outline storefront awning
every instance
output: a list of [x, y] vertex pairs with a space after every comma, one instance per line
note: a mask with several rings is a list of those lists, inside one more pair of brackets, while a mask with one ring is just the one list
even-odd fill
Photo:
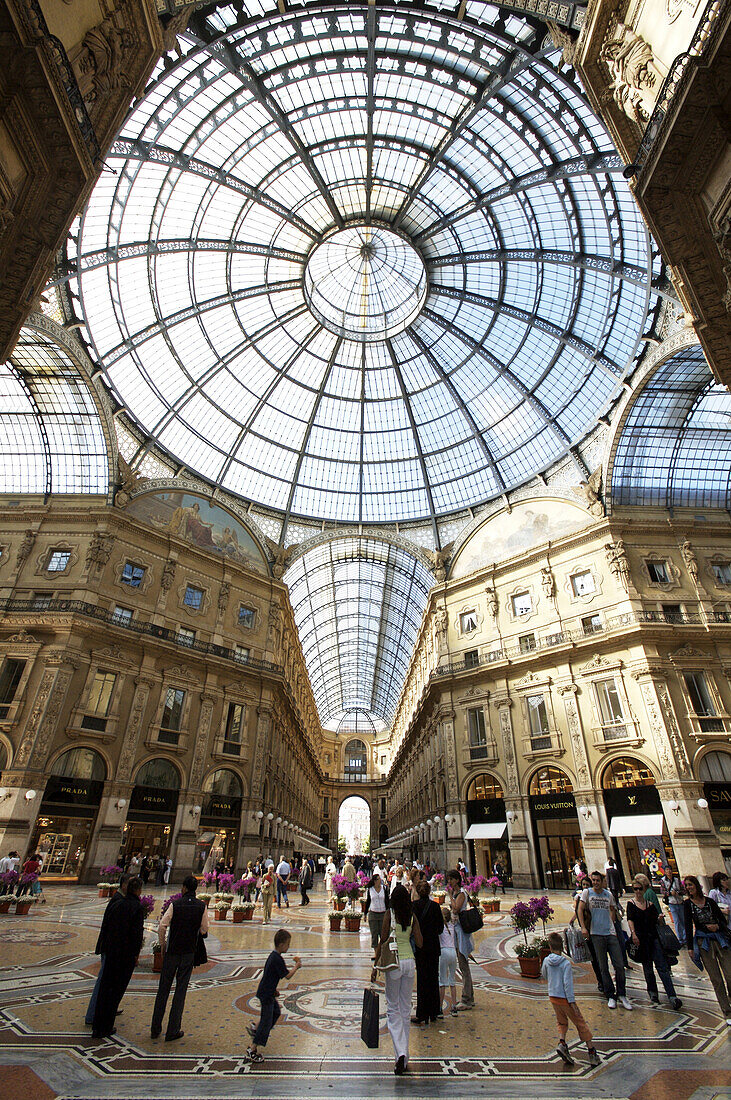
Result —
[[465, 839], [473, 840], [484, 839], [497, 839], [503, 836], [507, 827], [507, 822], [491, 822], [493, 823], [474, 824], [470, 826], [465, 835]]
[[609, 831], [610, 836], [617, 837], [662, 836], [664, 825], [664, 819], [662, 814], [649, 814], [645, 815], [615, 816], [611, 819]]

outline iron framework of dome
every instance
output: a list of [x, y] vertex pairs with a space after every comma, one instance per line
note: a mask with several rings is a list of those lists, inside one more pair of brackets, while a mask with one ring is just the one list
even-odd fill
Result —
[[617, 399], [655, 301], [662, 266], [621, 174], [622, 163], [540, 23], [468, 0], [455, 15], [424, 4], [309, 3], [287, 10], [263, 1], [207, 6], [193, 16], [180, 59], [168, 58], [114, 143], [103, 173], [68, 243], [69, 290], [106, 383], [147, 440], [214, 484], [286, 516], [382, 524], [443, 516], [502, 494], [547, 468], [581, 440]]

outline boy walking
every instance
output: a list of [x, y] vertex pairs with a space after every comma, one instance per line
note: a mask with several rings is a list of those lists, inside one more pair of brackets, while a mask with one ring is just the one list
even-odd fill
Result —
[[548, 981], [548, 995], [557, 1019], [559, 1038], [557, 1053], [568, 1066], [576, 1064], [569, 1051], [566, 1039], [569, 1021], [574, 1023], [582, 1040], [586, 1043], [590, 1065], [600, 1065], [599, 1054], [593, 1044], [592, 1034], [575, 1001], [571, 961], [563, 954], [563, 942], [561, 936], [554, 932], [547, 937], [551, 952], [542, 964], [542, 976]]
[[302, 965], [299, 957], [294, 956], [294, 967], [288, 969], [283, 957], [290, 945], [291, 939], [290, 933], [284, 929], [279, 929], [274, 936], [274, 949], [267, 958], [256, 995], [260, 1001], [261, 1007], [259, 1025], [248, 1025], [247, 1030], [253, 1040], [252, 1045], [246, 1050], [246, 1060], [252, 1063], [259, 1063], [263, 1061], [263, 1057], [258, 1048], [266, 1045], [270, 1032], [281, 1015], [281, 1010], [277, 1000], [278, 983], [281, 978], [291, 979]]

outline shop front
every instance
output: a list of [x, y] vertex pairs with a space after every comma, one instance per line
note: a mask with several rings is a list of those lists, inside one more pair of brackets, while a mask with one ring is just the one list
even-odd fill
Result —
[[533, 777], [530, 784], [529, 803], [541, 887], [545, 889], [569, 889], [574, 882], [573, 867], [585, 857], [571, 781], [567, 775], [556, 767], [543, 767]]
[[705, 782], [704, 787], [704, 796], [708, 802], [710, 812], [719, 842], [726, 871], [731, 876], [731, 782]]
[[609, 834], [617, 863], [627, 883], [638, 873], [646, 874], [656, 885], [666, 869], [677, 875], [677, 866], [659, 795], [655, 786], [655, 778], [648, 766], [633, 758], [621, 758], [608, 764], [602, 779], [604, 805], [609, 823]]
[[468, 846], [468, 862], [472, 873], [492, 877], [493, 867], [498, 860], [506, 872], [506, 881], [511, 881], [512, 869], [507, 834], [507, 819], [502, 787], [495, 777], [485, 774], [474, 778], [469, 787], [466, 804], [466, 815], [468, 827], [465, 836]]
[[80, 747], [63, 752], [51, 766], [51, 774], [46, 784], [29, 850], [41, 854], [44, 878], [78, 881], [82, 876], [85, 858], [93, 832], [102, 795], [107, 766], [100, 754], [91, 749]]
[[194, 873], [200, 874], [215, 870], [220, 864], [236, 866], [242, 804], [242, 784], [239, 776], [231, 769], [221, 769], [208, 776], [204, 783], [204, 796], [195, 850]]
[[130, 797], [130, 806], [123, 832], [123, 841], [122, 850], [126, 861], [136, 854], [153, 858], [169, 856], [173, 830], [178, 802], [179, 791], [139, 786], [135, 786]]

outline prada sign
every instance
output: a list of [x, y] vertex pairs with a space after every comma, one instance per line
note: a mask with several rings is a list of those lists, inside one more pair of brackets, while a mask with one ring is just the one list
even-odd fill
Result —
[[47, 782], [43, 797], [43, 803], [62, 804], [70, 806], [87, 805], [98, 807], [104, 786], [103, 781], [97, 780], [79, 779], [57, 776], [51, 776]]
[[130, 797], [130, 811], [143, 811], [162, 814], [174, 814], [177, 809], [179, 792], [175, 789], [154, 788], [135, 786]]
[[643, 815], [653, 813], [662, 813], [662, 807], [660, 798], [655, 786], [616, 788], [604, 790], [603, 794], [604, 802], [609, 818], [616, 816], [622, 816]]
[[532, 815], [535, 820], [572, 818], [576, 817], [576, 808], [573, 794], [565, 794], [556, 793], [552, 794], [530, 796], [530, 806]]
[[216, 794], [211, 794], [206, 797], [203, 807], [202, 818], [227, 819], [234, 819], [238, 821], [241, 814], [241, 798]]

